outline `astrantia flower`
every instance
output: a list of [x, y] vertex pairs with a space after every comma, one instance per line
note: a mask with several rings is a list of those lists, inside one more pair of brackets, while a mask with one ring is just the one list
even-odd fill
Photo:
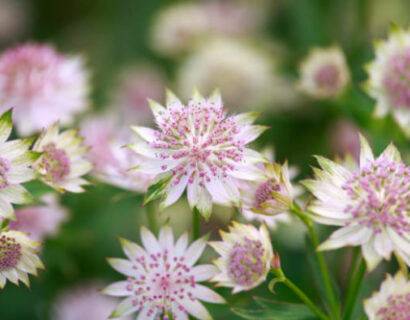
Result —
[[263, 179], [264, 175], [253, 163], [265, 161], [262, 155], [246, 147], [248, 143], [256, 139], [267, 127], [252, 125], [257, 113], [248, 113], [227, 117], [219, 93], [215, 93], [208, 99], [202, 97], [197, 90], [187, 106], [183, 105], [172, 93], [168, 91], [167, 109], [152, 101], [151, 105], [158, 130], [154, 130], [143, 127], [133, 127], [134, 131], [145, 141], [138, 142], [129, 146], [132, 150], [148, 159], [134, 168], [137, 172], [154, 174], [158, 176], [147, 192], [147, 201], [162, 196], [161, 208], [167, 207], [178, 200], [186, 188], [189, 203], [191, 207], [196, 207], [206, 219], [210, 216], [213, 201], [224, 205], [239, 204], [240, 198], [236, 179]]
[[208, 243], [220, 256], [214, 262], [219, 271], [210, 281], [218, 282], [217, 286], [229, 287], [233, 287], [233, 293], [251, 289], [257, 286], [265, 280], [270, 269], [273, 256], [273, 250], [270, 239], [268, 230], [263, 223], [258, 230], [253, 225], [244, 225], [233, 221], [233, 226], [229, 228], [229, 233], [220, 231], [222, 241], [217, 242], [215, 241]]
[[37, 255], [37, 251], [41, 243], [31, 240], [25, 233], [17, 231], [5, 231], [0, 233], [0, 289], [3, 289], [6, 284], [7, 279], [8, 280], [17, 285], [21, 281], [27, 286], [29, 286], [29, 282], [28, 273], [37, 276], [37, 269], [44, 269], [44, 267]]
[[410, 30], [404, 30], [392, 24], [390, 36], [387, 41], [378, 41], [375, 45], [376, 53], [376, 59], [367, 65], [366, 69], [370, 77], [364, 86], [370, 96], [377, 100], [376, 104], [375, 116], [384, 117], [387, 113], [391, 112], [396, 121], [405, 133], [407, 137], [410, 137]]
[[23, 135], [28, 135], [50, 125], [59, 119], [63, 125], [71, 122], [74, 114], [85, 109], [88, 103], [87, 95], [89, 90], [88, 75], [84, 68], [82, 59], [78, 57], [67, 57], [56, 52], [53, 47], [46, 45], [25, 44], [6, 51], [0, 58], [0, 105], [3, 110], [15, 106], [15, 118], [18, 132]]
[[319, 48], [315, 48], [310, 51], [308, 56], [302, 62], [300, 66], [300, 74], [299, 87], [308, 94], [316, 98], [331, 98], [340, 95], [347, 85], [350, 79], [350, 73], [343, 53], [339, 47], [332, 47], [323, 49]]
[[[54, 304], [53, 309], [52, 319], [57, 320], [107, 320], [110, 314], [117, 304], [116, 299], [105, 296], [99, 292], [102, 286], [98, 283], [82, 283], [64, 291], [59, 295]], [[131, 319], [128, 317], [116, 318], [119, 320]]]
[[410, 313], [410, 283], [403, 274], [402, 272], [398, 272], [394, 277], [388, 274], [386, 280], [382, 283], [379, 291], [373, 294], [371, 298], [364, 300], [364, 308], [369, 320], [387, 320], [391, 319], [398, 320], [408, 320]]
[[7, 141], [12, 129], [11, 109], [0, 116], [0, 218], [15, 219], [12, 204], [26, 204], [32, 202], [32, 197], [28, 192], [21, 184], [35, 178], [34, 170], [30, 167], [39, 155], [28, 150], [33, 143], [34, 139], [22, 139]]
[[286, 212], [291, 208], [293, 200], [293, 190], [290, 179], [287, 162], [282, 167], [279, 163], [270, 163], [265, 165], [265, 169], [266, 179], [259, 181], [250, 181], [241, 188], [241, 194], [242, 208], [243, 212], [249, 211], [255, 213], [266, 215], [275, 215]]
[[158, 241], [149, 230], [144, 227], [141, 228], [141, 237], [144, 248], [134, 243], [124, 239], [120, 239], [124, 251], [128, 259], [108, 259], [112, 267], [128, 277], [126, 281], [116, 282], [102, 291], [108, 295], [126, 297], [114, 311], [111, 317], [117, 317], [130, 314], [139, 311], [138, 319], [169, 319], [180, 320], [187, 320], [189, 314], [199, 319], [213, 319], [200, 301], [216, 303], [225, 303], [224, 299], [212, 290], [198, 283], [209, 279], [216, 273], [216, 268], [212, 265], [194, 265], [201, 255], [206, 245], [206, 238], [201, 238], [197, 240], [188, 247], [188, 234], [184, 233], [175, 243], [172, 231], [169, 226], [164, 226], [160, 232]]
[[361, 136], [360, 168], [353, 170], [322, 157], [316, 157], [323, 170], [315, 169], [316, 180], [310, 180], [304, 181], [304, 185], [318, 198], [309, 208], [312, 213], [312, 218], [319, 223], [342, 226], [342, 228], [334, 232], [319, 248], [325, 250], [348, 246], [360, 245], [369, 270], [374, 269], [382, 259], [390, 259], [391, 253], [395, 250], [410, 266], [410, 167], [403, 163], [397, 149], [391, 143], [379, 157], [375, 159], [367, 141]]
[[256, 47], [249, 43], [229, 38], [218, 38], [214, 37], [198, 43], [191, 55], [182, 63], [178, 73], [178, 90], [183, 97], [188, 97], [194, 87], [198, 87], [200, 91], [207, 95], [211, 93], [215, 87], [219, 88], [224, 98], [225, 103], [235, 110], [245, 110], [250, 107], [262, 109], [268, 105], [270, 109], [280, 104], [286, 104], [295, 100], [295, 91], [287, 80], [279, 76], [274, 61], [274, 57], [266, 50], [261, 47]]
[[43, 182], [60, 191], [79, 192], [84, 192], [82, 185], [88, 184], [87, 180], [80, 178], [92, 169], [92, 164], [85, 159], [85, 154], [90, 148], [82, 145], [83, 138], [77, 136], [78, 130], [69, 130], [59, 133], [58, 123], [54, 123], [49, 129], [44, 130], [34, 145], [33, 150], [42, 153], [41, 157], [35, 162], [34, 167], [36, 171], [40, 174]]
[[19, 209], [15, 211], [16, 221], [11, 221], [8, 225], [9, 229], [16, 230], [28, 233], [33, 240], [42, 241], [44, 238], [56, 235], [58, 233], [60, 226], [67, 218], [68, 214], [67, 210], [58, 203], [57, 195], [53, 194], [48, 194], [42, 197], [41, 200], [45, 204], [37, 206], [30, 206]]
[[129, 130], [126, 132], [112, 121], [110, 115], [106, 116], [103, 116], [90, 118], [85, 120], [81, 126], [81, 132], [85, 139], [86, 144], [93, 146], [87, 154], [87, 158], [93, 163], [94, 167], [91, 173], [96, 178], [101, 181], [129, 190], [134, 190], [140, 192], [146, 192], [148, 187], [152, 181], [152, 175], [129, 171], [129, 168], [136, 165], [141, 160], [141, 156], [128, 149], [122, 147], [131, 139]]

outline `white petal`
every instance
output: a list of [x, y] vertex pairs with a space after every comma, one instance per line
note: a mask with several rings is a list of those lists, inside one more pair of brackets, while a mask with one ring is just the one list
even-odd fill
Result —
[[372, 271], [380, 262], [382, 260], [382, 256], [379, 255], [375, 250], [373, 241], [369, 241], [362, 246], [362, 250], [363, 256], [366, 262], [368, 271]]
[[128, 276], [135, 277], [137, 274], [137, 270], [133, 268], [133, 264], [128, 260], [117, 258], [108, 258], [107, 260], [110, 265], [117, 271], [123, 274]]
[[360, 161], [360, 168], [362, 168], [366, 165], [368, 161], [373, 161], [374, 159], [373, 153], [366, 139], [360, 134], [359, 136], [361, 144]]
[[372, 236], [373, 232], [371, 229], [364, 227], [360, 225], [356, 225], [352, 226], [348, 226], [340, 229], [332, 233], [330, 237], [323, 243], [318, 247], [318, 250], [327, 250], [339, 248], [345, 246], [353, 246], [360, 245], [368, 241], [371, 236]]
[[129, 291], [125, 288], [128, 286], [128, 282], [126, 281], [119, 281], [121, 282], [117, 282], [113, 283], [101, 290], [102, 293], [112, 296], [117, 296], [121, 297], [124, 296], [128, 296], [133, 295], [133, 291]]
[[199, 266], [195, 266], [191, 269], [191, 273], [194, 275], [196, 283], [197, 282], [199, 282], [208, 280], [214, 276], [218, 271], [218, 269], [213, 265], [197, 265]]
[[211, 320], [212, 318], [211, 316], [205, 307], [197, 300], [193, 301], [189, 299], [185, 299], [181, 301], [181, 303], [188, 312], [195, 317], [201, 320]]
[[194, 296], [200, 300], [207, 302], [214, 303], [226, 303], [225, 299], [218, 294], [214, 291], [205, 286], [198, 284], [196, 284], [194, 289], [192, 289], [192, 292]]
[[147, 227], [142, 226], [141, 229], [141, 239], [145, 249], [150, 253], [154, 253], [154, 254], [162, 251], [160, 246], [157, 240], [151, 231], [146, 228]]
[[199, 259], [203, 252], [205, 248], [206, 244], [206, 240], [207, 236], [205, 236], [198, 239], [189, 246], [184, 255], [185, 260], [184, 261], [185, 264], [189, 267], [190, 267], [195, 264], [195, 262]]
[[165, 226], [161, 228], [159, 235], [159, 242], [162, 248], [166, 248], [170, 249], [173, 248], [174, 242], [174, 238], [172, 229], [169, 225], [165, 225]]

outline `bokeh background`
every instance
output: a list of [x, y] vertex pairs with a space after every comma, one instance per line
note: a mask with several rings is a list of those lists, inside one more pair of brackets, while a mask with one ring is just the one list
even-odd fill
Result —
[[[359, 87], [367, 77], [362, 65], [373, 58], [372, 40], [387, 37], [390, 21], [407, 28], [410, 22], [410, 2], [406, 0], [240, 0], [210, 1], [75, 0], [65, 1], [43, 0], [0, 0], [0, 50], [26, 42], [50, 43], [63, 52], [84, 55], [92, 77], [91, 103], [88, 112], [78, 116], [76, 125], [81, 127], [83, 120], [98, 114], [124, 114], [123, 128], [133, 123], [151, 124], [146, 98], [150, 97], [163, 103], [166, 86], [186, 100], [195, 84], [206, 94], [214, 87], [220, 87], [227, 108], [232, 112], [257, 110], [263, 112], [258, 122], [271, 127], [258, 141], [254, 147], [274, 149], [275, 158], [281, 162], [286, 159], [299, 169], [298, 179], [310, 176], [315, 153], [331, 157], [349, 152], [356, 156], [358, 151], [357, 130], [368, 137], [377, 153], [393, 140], [409, 163], [410, 145], [391, 118], [377, 119], [372, 118], [374, 103]], [[149, 225], [146, 208], [141, 207], [143, 195], [95, 181], [86, 194], [63, 194], [61, 201], [70, 213], [58, 234], [46, 240], [41, 255], [48, 270], [32, 280], [31, 289], [10, 284], [0, 293], [0, 318], [10, 320], [53, 319], [52, 311], [59, 296], [70, 287], [91, 283], [102, 285], [122, 278], [105, 262], [105, 257], [122, 256], [116, 235], [139, 242], [139, 225]], [[338, 44], [345, 52], [353, 83], [341, 98], [330, 100], [315, 100], [296, 89], [299, 63], [313, 46], [325, 47]], [[281, 223], [272, 233], [273, 244], [280, 254], [283, 268], [291, 279], [298, 284], [317, 302], [320, 291], [313, 277], [309, 258], [306, 252], [304, 227], [293, 224]], [[215, 319], [237, 319], [230, 307], [255, 307], [252, 296], [272, 297], [265, 283], [252, 291], [232, 296], [229, 290], [218, 289], [229, 301], [229, 305], [208, 307]], [[178, 235], [189, 228], [191, 214], [183, 197], [177, 204], [159, 214], [160, 222], [169, 220]], [[326, 253], [336, 283], [343, 294], [352, 251], [348, 249]], [[217, 238], [217, 229], [226, 227], [232, 217], [243, 220], [230, 209], [216, 207], [210, 222], [201, 226], [202, 233], [211, 232], [211, 237]], [[368, 297], [372, 289], [377, 289], [385, 271], [397, 269], [394, 262], [389, 267], [385, 262], [366, 279], [360, 296]], [[278, 284], [276, 299], [297, 301], [296, 296]], [[318, 228], [322, 240], [332, 230]], [[356, 319], [363, 313], [359, 302], [355, 311]], [[204, 261], [212, 257], [212, 253], [207, 251]], [[201, 24], [210, 22], [212, 26], [204, 28]]]

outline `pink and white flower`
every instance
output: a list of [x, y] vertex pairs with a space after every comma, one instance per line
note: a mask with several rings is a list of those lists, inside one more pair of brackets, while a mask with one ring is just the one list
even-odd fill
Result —
[[59, 134], [59, 123], [55, 122], [49, 129], [43, 131], [33, 147], [33, 150], [41, 153], [40, 158], [34, 163], [34, 167], [43, 182], [61, 192], [67, 191], [77, 193], [84, 192], [83, 186], [89, 183], [81, 177], [86, 174], [92, 169], [92, 165], [89, 161], [85, 159], [85, 155], [88, 151], [90, 147], [82, 145], [83, 138], [77, 136], [78, 130], [70, 129]]
[[63, 125], [72, 123], [74, 114], [84, 110], [88, 104], [88, 94], [89, 90], [88, 73], [84, 68], [83, 61], [81, 57], [67, 57], [59, 53], [52, 47], [48, 45], [30, 44], [24, 44], [4, 52], [0, 59], [0, 105], [3, 111], [12, 107], [15, 108], [15, 120], [19, 134], [28, 135], [41, 130], [59, 120]]
[[3, 219], [15, 219], [14, 210], [11, 204], [27, 204], [32, 202], [33, 198], [30, 194], [21, 184], [29, 181], [35, 179], [35, 173], [32, 167], [33, 163], [40, 156], [36, 153], [28, 151], [34, 141], [34, 138], [23, 139], [19, 139], [7, 141], [12, 131], [12, 111], [10, 110], [0, 115], [0, 204], [0, 221]]
[[[100, 293], [101, 285], [98, 283], [81, 283], [67, 289], [60, 294], [56, 300], [53, 306], [52, 318], [55, 320], [108, 320], [110, 314], [118, 302], [114, 299], [106, 296]], [[130, 317], [122, 317], [117, 320], [130, 320]]]
[[87, 152], [87, 157], [94, 166], [91, 174], [100, 181], [129, 190], [134, 190], [140, 192], [146, 192], [148, 187], [152, 181], [152, 175], [139, 173], [134, 171], [128, 171], [132, 166], [141, 161], [141, 157], [123, 146], [131, 140], [130, 133], [126, 132], [120, 128], [112, 121], [112, 117], [104, 115], [86, 119], [81, 126], [81, 132], [85, 138], [85, 143], [93, 147]]
[[258, 113], [246, 113], [227, 117], [220, 95], [216, 92], [209, 98], [203, 98], [197, 90], [186, 107], [173, 93], [168, 92], [166, 108], [151, 100], [151, 107], [154, 114], [158, 130], [136, 126], [132, 128], [139, 135], [140, 141], [129, 146], [132, 150], [146, 158], [143, 162], [134, 168], [137, 172], [156, 175], [155, 179], [148, 191], [146, 198], [146, 202], [156, 198], [163, 197], [159, 208], [164, 208], [176, 202], [186, 188], [189, 203], [191, 208], [196, 207], [206, 219], [210, 216], [213, 202], [225, 205], [239, 205], [240, 195], [237, 184], [237, 179], [251, 180], [256, 179], [263, 179], [265, 175], [255, 164], [267, 160], [260, 154], [246, 146], [267, 129], [263, 126], [252, 125]]
[[0, 231], [0, 289], [4, 288], [8, 279], [17, 286], [20, 280], [27, 286], [29, 287], [29, 282], [28, 273], [37, 276], [37, 269], [44, 269], [44, 266], [38, 256], [38, 249], [41, 245], [41, 243], [30, 239], [25, 233], [19, 231], [15, 231]]
[[32, 206], [26, 207], [16, 210], [15, 214], [17, 219], [9, 223], [8, 226], [11, 230], [16, 230], [28, 233], [33, 240], [40, 241], [48, 237], [55, 236], [58, 232], [62, 223], [67, 220], [68, 214], [67, 209], [61, 206], [58, 202], [57, 196], [54, 194], [47, 194], [40, 199], [44, 204], [37, 206]]
[[324, 48], [315, 48], [311, 50], [306, 58], [300, 63], [300, 75], [299, 86], [301, 90], [313, 97], [321, 99], [328, 98], [334, 98], [342, 93], [350, 81], [350, 74], [343, 51], [339, 47]]
[[389, 319], [400, 320], [405, 320], [409, 319], [410, 311], [410, 283], [403, 274], [402, 272], [398, 272], [394, 277], [388, 274], [387, 277], [383, 282], [378, 292], [373, 293], [372, 297], [364, 300], [364, 308], [369, 320], [385, 320]]
[[222, 241], [213, 241], [208, 243], [220, 256], [214, 262], [219, 272], [210, 280], [217, 282], [217, 286], [229, 287], [233, 287], [233, 293], [249, 290], [257, 286], [265, 280], [270, 269], [274, 254], [268, 230], [263, 223], [258, 230], [252, 225], [246, 225], [235, 222], [229, 229], [229, 233], [220, 230]]
[[111, 266], [119, 272], [127, 276], [127, 280], [114, 283], [104, 289], [103, 293], [113, 296], [126, 297], [114, 311], [111, 316], [113, 318], [131, 314], [138, 311], [138, 320], [160, 319], [169, 320], [171, 315], [173, 320], [188, 320], [188, 315], [203, 320], [213, 318], [200, 301], [215, 303], [225, 303], [224, 299], [212, 290], [198, 282], [209, 280], [216, 272], [216, 268], [212, 265], [194, 265], [201, 256], [206, 246], [206, 238], [200, 238], [188, 246], [188, 234], [184, 233], [175, 243], [171, 228], [166, 225], [160, 231], [158, 240], [146, 227], [141, 227], [141, 238], [144, 248], [134, 243], [124, 239], [119, 240], [128, 259], [107, 259]]
[[342, 227], [336, 231], [324, 243], [319, 246], [319, 250], [326, 250], [349, 246], [355, 246], [360, 245], [369, 270], [374, 269], [383, 258], [389, 260], [392, 252], [396, 251], [410, 266], [410, 167], [402, 162], [399, 151], [391, 143], [378, 158], [374, 158], [372, 151], [366, 140], [360, 135], [361, 143], [360, 168], [352, 169], [322, 157], [316, 157], [322, 169], [314, 169], [316, 180], [307, 180], [302, 183], [318, 198], [309, 207], [312, 219], [320, 223]]
[[366, 65], [366, 69], [370, 77], [365, 84], [365, 88], [369, 95], [376, 100], [375, 116], [379, 117], [383, 117], [390, 113], [392, 114], [395, 120], [409, 139], [410, 135], [410, 41], [410, 30], [404, 30], [395, 25], [392, 25], [389, 39], [385, 41], [378, 41], [375, 43], [376, 55], [376, 59]]

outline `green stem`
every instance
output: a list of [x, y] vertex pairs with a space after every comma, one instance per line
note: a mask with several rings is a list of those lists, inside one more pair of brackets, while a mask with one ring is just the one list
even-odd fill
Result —
[[286, 277], [286, 279], [283, 283], [290, 289], [308, 306], [320, 319], [327, 320], [329, 319], [327, 315], [326, 315], [316, 307], [314, 303], [307, 297], [307, 295], [292, 282], [288, 279]]
[[192, 223], [192, 234], [193, 240], [199, 239], [200, 235], [200, 214], [197, 208], [195, 206], [193, 210]]
[[[339, 319], [339, 306], [332, 286], [328, 269], [325, 261], [324, 256], [321, 251], [315, 251], [316, 255], [322, 276], [325, 286], [326, 291], [329, 298], [331, 312], [335, 319]], [[306, 226], [308, 228], [315, 250], [316, 250], [319, 245], [319, 241], [316, 233], [313, 227], [313, 223], [301, 210], [297, 205], [293, 205], [292, 212], [296, 214]]]
[[361, 261], [357, 271], [355, 275], [354, 275], [349, 283], [348, 291], [347, 292], [344, 312], [343, 316], [343, 320], [348, 320], [351, 318], [356, 302], [364, 277], [366, 270], [366, 265], [364, 259], [361, 259]]
[[148, 226], [151, 231], [155, 234], [157, 234], [158, 230], [157, 215], [158, 215], [156, 203], [154, 202], [149, 202], [145, 207], [148, 222]]
[[407, 265], [395, 250], [394, 253], [394, 254], [398, 263], [400, 269], [405, 277], [406, 279], [408, 276], [408, 270]]
[[351, 288], [351, 287], [355, 280], [354, 278], [356, 271], [358, 267], [358, 263], [360, 262], [361, 256], [361, 247], [355, 247], [353, 253], [353, 255], [348, 277], [347, 282], [347, 289]]
[[[330, 320], [329, 317], [316, 307], [316, 306], [302, 290], [290, 280], [286, 277], [281, 268], [273, 268], [269, 271], [277, 277], [273, 280], [274, 284], [280, 282], [284, 284], [298, 296], [315, 314], [319, 319], [326, 320]], [[273, 285], [270, 289], [272, 293], [276, 293], [273, 290]]]

